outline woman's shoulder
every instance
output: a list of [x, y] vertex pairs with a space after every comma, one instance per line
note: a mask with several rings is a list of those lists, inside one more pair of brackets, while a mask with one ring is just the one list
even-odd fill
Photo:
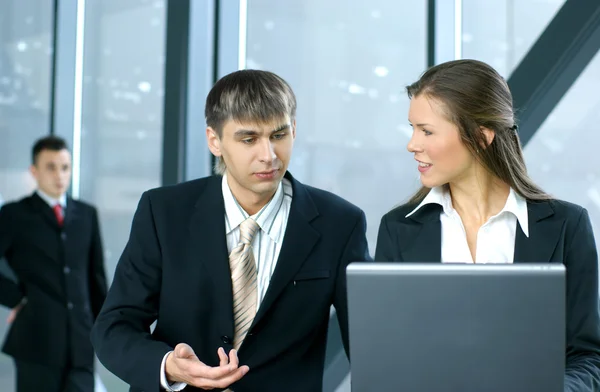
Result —
[[409, 222], [420, 221], [432, 216], [438, 216], [441, 209], [440, 205], [433, 203], [420, 205], [419, 203], [410, 202], [396, 206], [383, 216], [382, 221], [391, 222]]
[[529, 211], [539, 209], [551, 208], [552, 214], [560, 218], [571, 219], [575, 218], [577, 219], [586, 211], [585, 208], [580, 205], [574, 203], [559, 199], [551, 199], [543, 201], [527, 201]]

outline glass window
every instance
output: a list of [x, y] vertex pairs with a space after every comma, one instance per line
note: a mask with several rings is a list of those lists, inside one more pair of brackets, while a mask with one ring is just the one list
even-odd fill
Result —
[[51, 84], [53, 15], [52, 2], [37, 0], [24, 0], [17, 2], [0, 2], [0, 135], [2, 139], [0, 146], [0, 202], [19, 198], [32, 191], [36, 185], [28, 173], [28, 167], [31, 162], [30, 151], [35, 140], [49, 133], [50, 129]]
[[[490, 1], [470, 0], [462, 0], [463, 24], [462, 29], [463, 51], [462, 57], [481, 60], [493, 66], [505, 77], [509, 76], [526, 54], [566, 0], [494, 0]], [[493, 17], [493, 24], [489, 19]]]
[[[99, 211], [105, 251], [107, 273], [110, 281], [119, 258], [127, 241], [134, 212], [142, 192], [160, 185], [162, 145], [162, 120], [164, 87], [165, 35], [166, 0], [145, 1], [141, 0], [98, 0], [86, 2], [82, 140], [81, 151], [81, 198], [94, 204]], [[101, 369], [101, 377], [108, 391], [127, 391], [127, 387], [113, 375]]]
[[297, 135], [290, 171], [300, 181], [338, 194], [362, 208], [367, 216], [370, 251], [374, 252], [377, 232], [381, 216], [419, 187], [417, 166], [405, 149], [411, 133], [407, 118], [408, 100], [404, 87], [417, 79], [426, 66], [426, 1], [396, 2], [377, 0], [367, 2], [334, 0], [329, 1], [309, 0], [281, 5], [278, 0], [249, 0], [247, 28], [247, 68], [264, 69], [278, 73], [290, 83], [298, 98]]
[[[21, 0], [17, 1], [0, 1], [0, 139], [0, 204], [20, 198], [32, 192], [35, 188], [35, 182], [27, 171], [31, 161], [30, 151], [35, 140], [49, 133], [50, 129], [50, 122], [53, 26], [53, 2], [45, 0]], [[14, 366], [10, 357], [0, 354], [0, 384], [3, 390], [14, 390]], [[5, 336], [7, 331], [6, 318], [9, 310], [0, 307], [0, 336]], [[5, 266], [3, 259], [0, 263], [3, 273]]]
[[599, 51], [530, 141], [525, 148], [525, 155], [530, 175], [548, 192], [558, 198], [584, 206], [588, 210], [595, 233], [597, 247], [600, 248], [600, 158], [597, 147], [600, 143], [600, 98], [597, 92], [597, 87], [600, 83], [600, 53]]

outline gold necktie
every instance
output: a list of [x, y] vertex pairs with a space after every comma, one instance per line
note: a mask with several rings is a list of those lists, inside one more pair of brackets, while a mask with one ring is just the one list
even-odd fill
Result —
[[238, 244], [232, 251], [229, 256], [233, 293], [233, 305], [234, 325], [235, 329], [233, 346], [238, 351], [252, 323], [256, 313], [257, 307], [257, 268], [252, 249], [251, 243], [256, 233], [260, 227], [252, 218], [248, 218], [240, 224], [240, 239]]

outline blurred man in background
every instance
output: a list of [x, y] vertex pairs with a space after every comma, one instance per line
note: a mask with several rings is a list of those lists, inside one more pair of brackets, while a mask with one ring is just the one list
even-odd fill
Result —
[[0, 257], [5, 256], [18, 281], [0, 275], [0, 303], [12, 309], [7, 321], [12, 324], [3, 347], [3, 352], [13, 357], [16, 366], [17, 392], [94, 392], [94, 352], [89, 338], [91, 327], [103, 304], [107, 291], [101, 239], [97, 213], [94, 207], [69, 197], [66, 193], [71, 177], [71, 155], [64, 140], [54, 136], [48, 136], [37, 141], [33, 147], [30, 171], [37, 183], [37, 190], [31, 195], [17, 202], [5, 204], [0, 210]]

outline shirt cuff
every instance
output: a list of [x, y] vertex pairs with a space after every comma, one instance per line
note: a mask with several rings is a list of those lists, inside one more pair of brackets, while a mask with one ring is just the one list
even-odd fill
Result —
[[163, 358], [161, 365], [160, 374], [160, 381], [162, 388], [169, 392], [175, 392], [183, 390], [188, 384], [182, 382], [170, 384], [167, 379], [166, 374], [166, 360], [169, 354], [174, 351], [169, 351]]

